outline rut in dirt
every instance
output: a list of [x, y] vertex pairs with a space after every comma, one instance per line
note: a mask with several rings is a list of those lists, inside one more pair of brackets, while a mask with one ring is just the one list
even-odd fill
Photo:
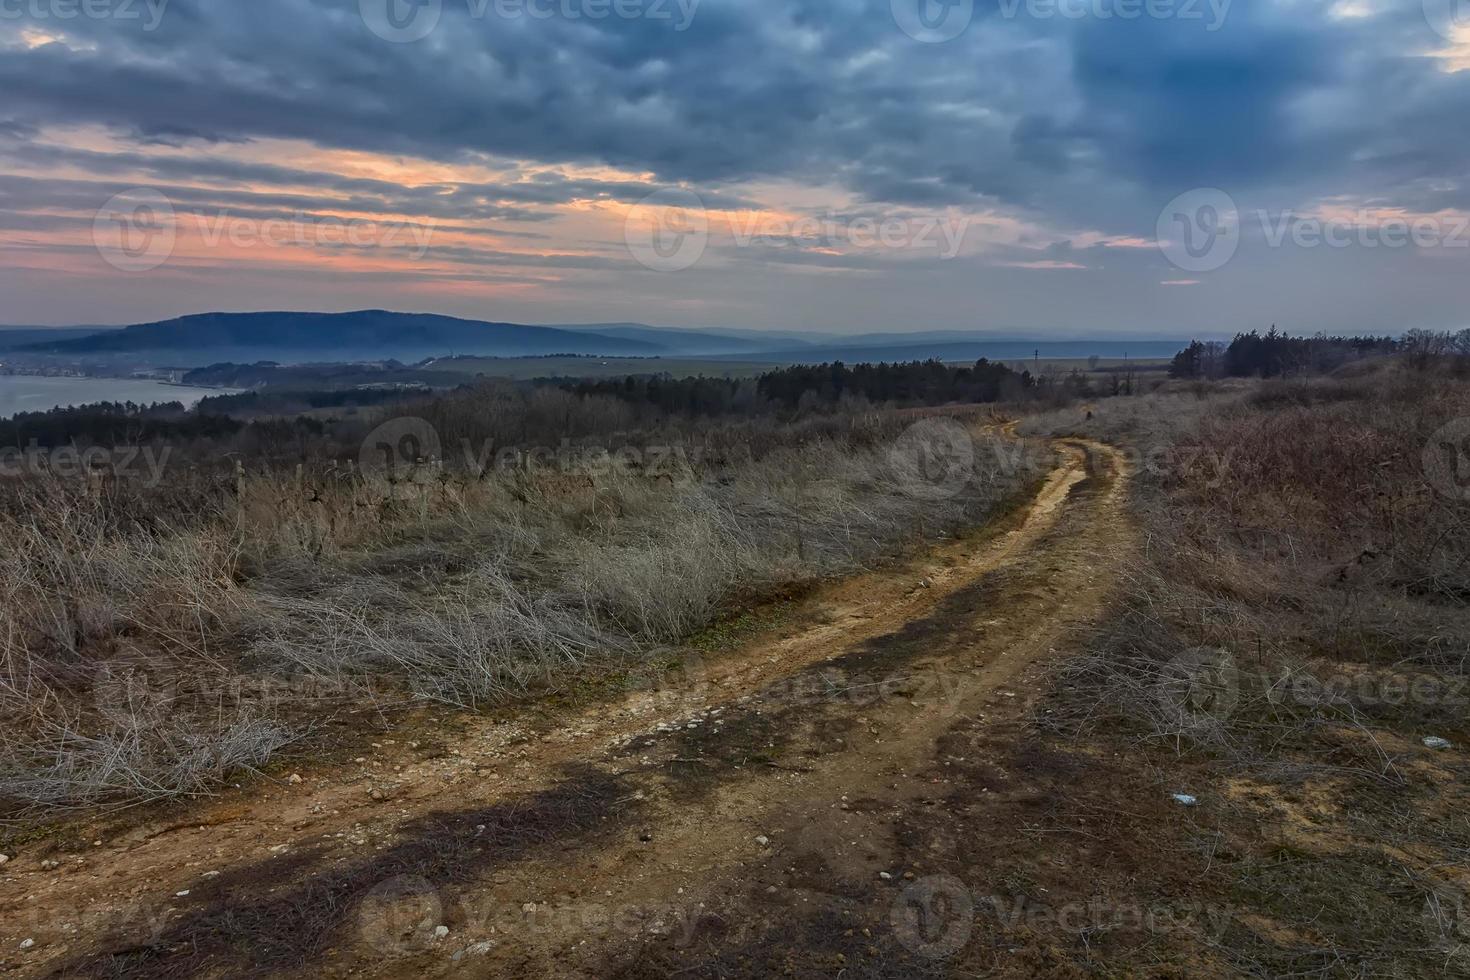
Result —
[[[997, 548], [998, 562], [977, 561], [927, 613], [876, 636], [835, 648], [833, 656], [711, 706], [703, 723], [640, 735], [605, 753], [567, 767], [548, 790], [510, 797], [492, 806], [420, 815], [401, 826], [396, 846], [329, 868], [312, 849], [228, 871], [203, 885], [190, 902], [196, 909], [139, 942], [119, 939], [106, 953], [77, 958], [57, 972], [65, 976], [260, 976], [338, 972], [420, 976], [459, 968], [449, 954], [479, 942], [477, 975], [604, 975], [613, 947], [632, 975], [658, 967], [669, 952], [646, 936], [574, 934], [476, 935], [475, 908], [518, 906], [497, 881], [551, 895], [567, 880], [596, 895], [604, 885], [628, 885], [627, 866], [639, 867], [636, 900], [647, 907], [679, 909], [683, 890], [667, 888], [663, 869], [698, 863], [710, 869], [701, 896], [724, 895], [722, 908], [686, 903], [684, 942], [703, 942], [702, 972], [721, 976], [730, 957], [771, 930], [769, 893], [717, 887], [721, 879], [769, 879], [768, 854], [733, 854], [720, 835], [742, 833], [752, 821], [784, 835], [818, 835], [835, 818], [814, 803], [842, 790], [869, 811], [932, 805], [933, 793], [893, 777], [932, 765], [937, 743], [956, 726], [987, 712], [998, 717], [1025, 704], [1009, 690], [1049, 656], [1057, 641], [1098, 609], [1110, 583], [1097, 558], [1124, 545], [1123, 475], [1114, 456], [1102, 447], [1074, 442], [1024, 525]], [[874, 873], [836, 867], [818, 854], [826, 887], [836, 886], [842, 902], [864, 904]], [[826, 901], [778, 915], [783, 923], [823, 923], [834, 911], [830, 893]], [[455, 943], [449, 947], [420, 920], [426, 907], [449, 927]]]

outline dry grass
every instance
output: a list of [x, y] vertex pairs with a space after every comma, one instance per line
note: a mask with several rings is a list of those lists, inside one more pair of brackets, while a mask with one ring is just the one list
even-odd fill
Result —
[[[1076, 411], [1034, 419], [1030, 432], [1068, 431], [1211, 452], [1229, 463], [1223, 480], [1189, 468], [1142, 469], [1136, 508], [1149, 542], [1117, 611], [1060, 679], [1044, 724], [1077, 752], [1115, 754], [1174, 790], [1186, 789], [1205, 798], [1199, 819], [1212, 833], [1199, 867], [1201, 895], [1233, 908], [1235, 924], [1224, 948], [1236, 970], [1258, 976], [1426, 976], [1466, 969], [1469, 883], [1455, 871], [1470, 853], [1470, 826], [1465, 822], [1470, 664], [1470, 522], [1466, 504], [1435, 490], [1421, 463], [1432, 433], [1449, 420], [1470, 416], [1470, 386], [1451, 378], [1388, 367], [1346, 378], [1285, 382], [1197, 394], [1188, 390], [1100, 406], [1090, 420]], [[1443, 736], [1455, 747], [1437, 753], [1421, 745], [1426, 736]]]
[[[924, 538], [979, 523], [1023, 478], [984, 468], [962, 494], [940, 502], [914, 497], [897, 481], [887, 453], [905, 423], [888, 414], [816, 418], [781, 428], [755, 421], [685, 430], [685, 461], [661, 471], [551, 468], [479, 472], [454, 465], [428, 465], [390, 480], [334, 464], [171, 485], [152, 495], [38, 482], [12, 488], [0, 511], [0, 534], [16, 545], [0, 554], [0, 705], [7, 737], [0, 746], [0, 797], [16, 808], [111, 804], [200, 792], [241, 767], [259, 766], [343, 700], [427, 701], [473, 709], [555, 688], [577, 674], [666, 659], [667, 649], [752, 597], [860, 568]], [[241, 677], [267, 682], [269, 698], [240, 696]], [[441, 420], [452, 432], [476, 433], [458, 417]], [[493, 427], [506, 430], [516, 420], [494, 416]]]

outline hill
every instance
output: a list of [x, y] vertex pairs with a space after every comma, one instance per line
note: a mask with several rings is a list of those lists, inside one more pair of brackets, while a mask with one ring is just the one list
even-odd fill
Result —
[[47, 345], [93, 335], [101, 331], [113, 329], [105, 327], [73, 327], [59, 328], [37, 327], [0, 327], [0, 350], [11, 350], [43, 344]]
[[647, 340], [538, 326], [468, 320], [433, 314], [411, 314], [372, 310], [343, 313], [268, 312], [256, 313], [207, 313], [136, 325], [82, 337], [33, 343], [23, 348], [31, 352], [70, 355], [165, 353], [175, 362], [255, 361], [268, 359], [323, 360], [397, 359], [411, 361], [453, 353], [513, 357], [558, 354], [617, 355], [651, 355], [667, 349]]

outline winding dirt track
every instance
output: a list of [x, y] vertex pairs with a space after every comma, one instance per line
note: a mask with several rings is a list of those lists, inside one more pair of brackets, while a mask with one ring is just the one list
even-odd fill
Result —
[[[590, 709], [545, 731], [529, 723], [472, 722], [428, 746], [401, 732], [382, 740], [360, 763], [303, 773], [303, 783], [254, 789], [200, 811], [185, 825], [143, 825], [46, 870], [19, 860], [0, 874], [0, 971], [22, 976], [717, 976], [740, 975], [806, 930], [848, 930], [878, 959], [913, 954], [920, 938], [893, 927], [892, 903], [924, 870], [915, 856], [940, 845], [913, 832], [941, 798], [990, 792], [949, 766], [958, 731], [1012, 726], [1025, 715], [1052, 661], [1104, 612], [1119, 556], [1136, 545], [1124, 504], [1127, 479], [1120, 457], [1106, 446], [1067, 439], [1056, 444], [1060, 461], [1029, 507], [980, 537], [949, 543], [911, 564], [838, 583], [810, 600], [803, 621], [687, 672], [668, 687]], [[35, 938], [35, 949], [15, 955], [22, 938]]]

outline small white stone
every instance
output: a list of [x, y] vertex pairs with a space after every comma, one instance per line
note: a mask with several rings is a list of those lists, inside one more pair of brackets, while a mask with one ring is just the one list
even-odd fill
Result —
[[29, 950], [35, 946], [35, 939], [28, 938], [20, 944], [20, 949], [25, 950]]
[[448, 926], [441, 925], [435, 928], [434, 933], [436, 939], [445, 939], [450, 933]]
[[1441, 750], [1451, 748], [1451, 743], [1447, 740], [1438, 736], [1425, 736], [1422, 741], [1426, 747], [1435, 750]]
[[2, 867], [8, 863], [11, 860], [9, 856], [4, 854], [0, 854], [0, 867]]
[[185, 889], [176, 893], [176, 897], [182, 898], [190, 896], [190, 890]]
[[762, 835], [755, 838], [755, 842], [762, 847], [770, 846], [770, 839], [766, 836]]
[[890, 872], [879, 872], [879, 877], [883, 880], [891, 880], [893, 876]]
[[1172, 798], [1181, 805], [1189, 807], [1196, 806], [1198, 802], [1197, 798], [1192, 795], [1180, 793], [1172, 794]]

